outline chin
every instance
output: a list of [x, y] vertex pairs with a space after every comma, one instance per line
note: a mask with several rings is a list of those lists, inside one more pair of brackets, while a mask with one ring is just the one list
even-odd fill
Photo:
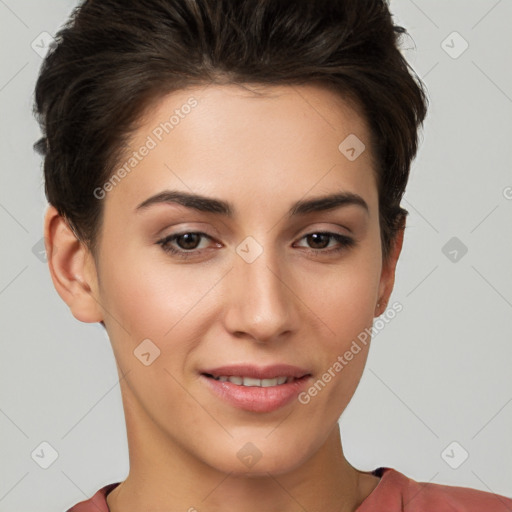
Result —
[[306, 446], [310, 443], [305, 443], [303, 439], [297, 439], [295, 443], [289, 436], [285, 443], [282, 438], [276, 436], [274, 440], [263, 437], [251, 436], [244, 436], [243, 440], [235, 440], [224, 446], [217, 446], [215, 451], [209, 450], [207, 456], [202, 459], [212, 467], [224, 473], [229, 473], [234, 477], [246, 477], [251, 478], [268, 477], [268, 473], [275, 475], [288, 473], [299, 467], [312, 455]]

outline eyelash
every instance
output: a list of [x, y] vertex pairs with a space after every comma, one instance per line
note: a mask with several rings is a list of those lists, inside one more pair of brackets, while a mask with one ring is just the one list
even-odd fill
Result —
[[[211, 239], [213, 238], [205, 233], [197, 231], [186, 231], [184, 232], [170, 235], [156, 242], [157, 244], [161, 245], [163, 251], [183, 259], [187, 259], [198, 255], [198, 249], [192, 249], [188, 251], [177, 249], [169, 244], [178, 238], [184, 235], [189, 234], [199, 235]], [[338, 242], [341, 245], [333, 249], [308, 249], [308, 252], [318, 255], [323, 254], [336, 254], [352, 247], [356, 244], [355, 240], [344, 235], [336, 233], [321, 231], [313, 231], [315, 232], [308, 233], [301, 237], [301, 240], [313, 234], [328, 236]]]

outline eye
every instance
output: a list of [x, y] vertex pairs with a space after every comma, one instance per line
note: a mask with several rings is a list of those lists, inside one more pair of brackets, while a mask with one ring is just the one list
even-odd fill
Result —
[[[203, 248], [199, 247], [201, 239], [205, 238], [212, 240], [210, 236], [202, 232], [195, 232], [192, 231], [188, 232], [183, 232], [170, 235], [162, 239], [157, 242], [165, 252], [170, 253], [182, 258], [188, 258], [199, 252]], [[173, 244], [174, 242], [178, 247], [177, 249]]]
[[[305, 239], [310, 246], [309, 251], [317, 254], [324, 253], [330, 254], [333, 253], [337, 253], [354, 246], [356, 244], [355, 240], [347, 236], [338, 233], [324, 232], [316, 232], [310, 233], [301, 238]], [[333, 240], [339, 244], [329, 249], [329, 242]]]

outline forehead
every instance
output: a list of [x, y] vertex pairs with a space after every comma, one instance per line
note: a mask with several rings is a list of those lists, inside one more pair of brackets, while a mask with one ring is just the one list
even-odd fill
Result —
[[[259, 131], [274, 135], [281, 125], [289, 129], [280, 133], [280, 139], [286, 140], [288, 135], [295, 138], [300, 131], [315, 142], [313, 131], [321, 135], [329, 131], [341, 136], [351, 130], [356, 131], [360, 137], [366, 139], [369, 135], [365, 118], [361, 115], [359, 102], [353, 98], [334, 91], [332, 86], [313, 83], [301, 85], [279, 85], [243, 84], [209, 85], [178, 90], [151, 102], [139, 123], [138, 136], [152, 133], [159, 141], [171, 132], [175, 134], [184, 130], [177, 128], [187, 119], [186, 125], [198, 133], [206, 129], [208, 133], [203, 133], [203, 140], [207, 141], [217, 132], [221, 131], [239, 137]], [[238, 131], [240, 127], [244, 128], [243, 132]]]
[[[356, 105], [346, 100], [333, 91], [320, 85], [281, 86], [241, 85], [228, 84], [193, 87], [176, 91], [154, 102], [145, 112], [130, 141], [130, 148], [117, 168], [124, 166], [127, 174], [111, 196], [123, 195], [123, 202], [132, 204], [164, 188], [180, 189], [219, 196], [219, 190], [228, 194], [251, 190], [262, 201], [264, 195], [275, 193], [274, 200], [285, 197], [284, 190], [292, 196], [332, 191], [333, 187], [340, 185], [373, 195], [374, 176], [368, 129], [365, 120], [359, 113]], [[353, 147], [356, 152], [356, 158], [349, 152]]]

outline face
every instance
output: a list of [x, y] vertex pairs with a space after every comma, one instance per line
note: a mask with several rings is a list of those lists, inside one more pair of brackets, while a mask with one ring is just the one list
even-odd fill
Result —
[[[334, 93], [313, 85], [267, 88], [261, 97], [242, 87], [230, 85], [187, 89], [168, 95], [147, 112], [131, 141], [131, 150], [118, 168], [125, 166], [103, 189], [104, 220], [99, 240], [96, 294], [123, 379], [121, 385], [129, 434], [161, 451], [179, 452], [225, 472], [261, 474], [287, 472], [305, 461], [326, 444], [358, 385], [367, 357], [368, 345], [362, 345], [349, 361], [344, 356], [360, 333], [372, 325], [376, 305], [383, 287], [377, 187], [371, 160], [368, 131], [363, 119]], [[352, 133], [367, 146], [354, 160], [337, 147]], [[329, 203], [314, 200], [335, 194], [340, 196]], [[286, 383], [268, 379], [287, 376]], [[204, 199], [189, 200], [194, 194]]]

